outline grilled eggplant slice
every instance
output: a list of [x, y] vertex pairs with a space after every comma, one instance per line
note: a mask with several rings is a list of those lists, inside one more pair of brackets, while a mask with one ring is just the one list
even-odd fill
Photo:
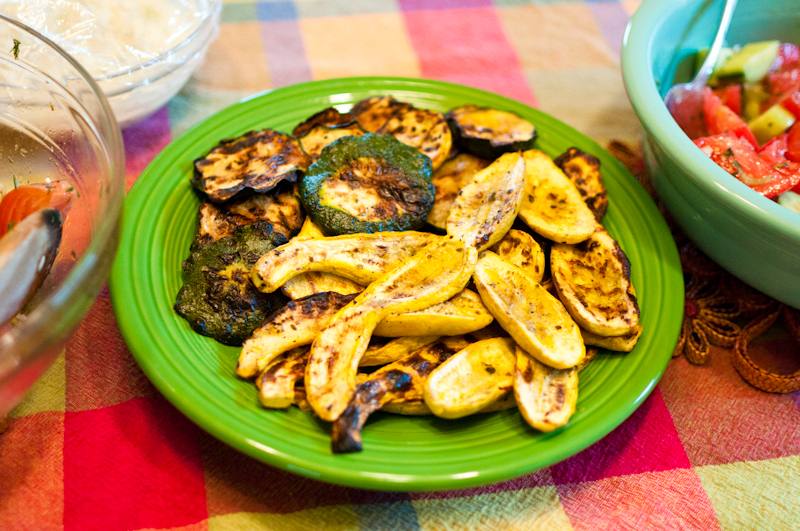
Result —
[[263, 322], [244, 343], [236, 367], [236, 372], [240, 377], [249, 378], [264, 370], [276, 357], [296, 347], [311, 344], [318, 333], [329, 323], [336, 313], [354, 299], [356, 295], [340, 295], [334, 292], [324, 292], [289, 302], [266, 318]]
[[578, 327], [560, 301], [530, 279], [517, 268], [509, 264], [490, 251], [486, 251], [481, 254], [474, 271], [473, 278], [483, 301], [500, 325], [508, 332], [518, 345], [545, 364], [558, 369], [565, 369], [577, 365], [585, 357], [585, 347]]
[[282, 354], [271, 362], [256, 379], [256, 384], [259, 389], [259, 400], [264, 407], [275, 409], [286, 409], [295, 402], [295, 387], [298, 381], [303, 379], [309, 351], [309, 347], [298, 347]]
[[464, 290], [448, 300], [418, 311], [402, 313], [393, 313], [387, 316], [379, 323], [374, 332], [375, 336], [392, 337], [427, 335], [452, 336], [470, 333], [484, 328], [490, 324], [494, 319], [477, 294], [469, 289]]
[[526, 422], [535, 429], [544, 432], [549, 432], [559, 427], [566, 425], [575, 410], [578, 394], [578, 368], [574, 367], [566, 370], [558, 370], [541, 363], [518, 346], [516, 352], [516, 365], [514, 381], [514, 392], [519, 410]]
[[604, 228], [600, 228], [587, 240], [576, 245], [556, 244], [551, 251], [551, 271], [559, 297], [576, 322], [584, 329], [600, 336], [622, 336], [631, 333], [638, 322], [640, 312], [634, 289], [630, 279], [630, 263], [624, 252]]
[[199, 212], [197, 242], [201, 244], [211, 243], [234, 233], [238, 228], [255, 223], [266, 225], [262, 230], [271, 233], [273, 242], [277, 245], [285, 244], [300, 231], [306, 217], [297, 194], [296, 184], [291, 186], [281, 186], [271, 193], [253, 195], [242, 199], [230, 201], [220, 205], [206, 200], [201, 206]]
[[504, 260], [519, 269], [535, 283], [541, 283], [545, 270], [545, 255], [542, 249], [535, 239], [527, 233], [516, 229], [512, 229], [498, 242], [490, 249]]
[[389, 403], [413, 402], [418, 404], [422, 401], [424, 382], [433, 370], [452, 355], [468, 346], [469, 342], [462, 338], [453, 337], [442, 339], [412, 353], [399, 360], [379, 369], [357, 385], [347, 408], [332, 425], [332, 449], [334, 453], [349, 453], [362, 451], [361, 431], [370, 414]]
[[459, 418], [479, 412], [508, 393], [513, 387], [515, 361], [516, 359], [514, 341], [508, 338], [494, 338], [473, 343], [446, 360], [429, 375], [424, 387], [424, 400], [434, 415], [444, 418]]
[[594, 156], [572, 147], [555, 159], [554, 163], [558, 166], [576, 187], [582, 198], [594, 215], [597, 222], [601, 222], [607, 210], [608, 203], [607, 192], [600, 171], [600, 161]]
[[564, 243], [578, 243], [588, 238], [593, 233], [597, 223], [592, 212], [583, 201], [577, 189], [546, 154], [537, 150], [529, 150], [523, 153], [526, 177], [522, 203], [518, 217], [537, 233], [555, 242]]
[[[319, 272], [309, 272], [298, 275], [287, 280], [281, 287], [281, 291], [293, 301], [317, 293], [332, 291], [344, 295], [358, 293], [363, 290], [362, 286], [346, 278], [331, 273]], [[304, 239], [323, 238], [324, 234], [312, 220], [307, 216], [300, 231], [294, 238], [298, 241]]]
[[473, 105], [469, 104], [452, 109], [445, 116], [453, 135], [453, 140], [460, 152], [464, 152], [488, 159], [493, 160], [505, 153], [531, 149], [536, 136], [536, 128], [532, 123], [511, 112]]
[[274, 308], [282, 306], [287, 299], [280, 293], [266, 294], [257, 290], [250, 281], [250, 269], [259, 257], [274, 247], [270, 227], [256, 223], [239, 228], [232, 234], [205, 245], [195, 242], [190, 251], [190, 256], [183, 262], [183, 278], [184, 284], [178, 293], [175, 308], [176, 312], [188, 321], [194, 331], [213, 338], [223, 344], [238, 346], [243, 342]]
[[369, 134], [359, 137], [349, 136], [341, 138], [324, 149], [319, 160], [310, 167], [301, 184], [301, 197], [308, 213], [325, 234], [330, 235], [415, 230], [422, 226], [434, 200], [434, 187], [430, 180], [432, 171], [430, 160], [419, 152], [388, 135]]
[[464, 186], [451, 207], [447, 221], [447, 233], [456, 237], [468, 245], [476, 247], [479, 251], [489, 248], [501, 239], [511, 227], [520, 209], [523, 187], [525, 180], [525, 164], [520, 153], [509, 153], [503, 155], [486, 168], [476, 173], [470, 182]]
[[319, 124], [314, 126], [298, 139], [304, 151], [310, 156], [312, 161], [315, 162], [319, 159], [323, 149], [335, 141], [345, 136], [363, 136], [366, 132], [359, 126], [357, 122], [352, 122], [329, 126]]
[[475, 174], [489, 165], [490, 161], [476, 157], [467, 153], [460, 153], [444, 162], [432, 175], [432, 182], [435, 188], [435, 194], [434, 203], [426, 219], [427, 223], [435, 229], [441, 231], [446, 231], [447, 218], [452, 205], [463, 186], [470, 182]]
[[296, 182], [299, 172], [305, 171], [311, 163], [311, 159], [302, 149], [298, 141], [286, 134], [269, 129], [258, 131], [252, 131], [235, 138], [223, 140], [205, 156], [194, 160], [194, 176], [191, 182], [195, 187], [206, 194], [210, 201], [218, 203], [224, 202], [247, 189], [262, 193], [270, 190], [283, 181]]
[[295, 127], [292, 132], [292, 136], [298, 138], [303, 136], [316, 126], [331, 127], [352, 123], [355, 119], [348, 113], [341, 113], [335, 108], [329, 107], [313, 115], [300, 124]]
[[581, 333], [585, 344], [606, 349], [611, 351], [622, 352], [630, 352], [635, 346], [639, 339], [643, 330], [642, 324], [638, 322], [629, 333], [621, 336], [600, 336], [581, 328]]
[[371, 284], [353, 301], [339, 312], [313, 343], [305, 379], [307, 398], [316, 414], [326, 421], [335, 421], [346, 408], [355, 387], [356, 370], [360, 359], [366, 350], [372, 333], [380, 320], [391, 313], [416, 311], [448, 299], [464, 288], [475, 265], [477, 254], [474, 249], [453, 238], [445, 237], [429, 245], [398, 267]]
[[397, 361], [422, 348], [430, 344], [439, 340], [440, 336], [432, 335], [426, 336], [405, 336], [394, 339], [384, 344], [370, 345], [360, 361], [358, 366], [365, 367], [379, 366], [387, 364]]
[[367, 285], [409, 259], [430, 243], [442, 239], [443, 237], [427, 233], [408, 231], [402, 232], [351, 235], [305, 240], [294, 240], [263, 255], [257, 262], [251, 272], [253, 284], [259, 289], [268, 293], [277, 290], [289, 279], [299, 274], [311, 271], [321, 271], [335, 274], [352, 280], [360, 284]]
[[350, 113], [366, 131], [393, 136], [403, 143], [418, 150], [430, 158], [434, 170], [440, 167], [449, 156], [452, 148], [452, 134], [443, 115], [435, 111], [418, 109], [407, 103], [399, 102], [388, 96], [378, 96], [363, 100], [355, 105]]

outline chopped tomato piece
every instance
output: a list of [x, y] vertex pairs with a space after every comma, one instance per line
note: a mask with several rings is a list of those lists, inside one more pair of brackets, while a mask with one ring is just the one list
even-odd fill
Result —
[[704, 102], [703, 109], [705, 122], [710, 136], [731, 132], [737, 137], [748, 141], [754, 148], [758, 148], [759, 145], [749, 128], [746, 122], [728, 107], [723, 105], [722, 101], [710, 88], [706, 88], [704, 95]]
[[737, 115], [741, 115], [741, 104], [742, 84], [735, 84], [713, 90], [714, 92], [721, 100], [723, 104], [733, 111]]
[[790, 43], [782, 43], [779, 47], [778, 56], [773, 64], [772, 69], [776, 71], [787, 71], [793, 69], [800, 68], [800, 49], [797, 45]]
[[780, 104], [790, 112], [797, 118], [800, 119], [800, 87], [797, 88], [799, 89], [783, 97], [779, 102]]
[[786, 149], [785, 156], [789, 161], [800, 162], [800, 122], [796, 122], [789, 130], [786, 135]]
[[0, 202], [0, 238], [16, 224], [31, 214], [46, 207], [58, 209], [65, 218], [74, 201], [76, 194], [71, 184], [66, 181], [55, 181], [50, 183], [39, 183], [20, 186], [8, 192]]
[[767, 87], [771, 96], [769, 105], [773, 104], [786, 96], [800, 89], [800, 69], [794, 69], [786, 72], [774, 72], [767, 75]]

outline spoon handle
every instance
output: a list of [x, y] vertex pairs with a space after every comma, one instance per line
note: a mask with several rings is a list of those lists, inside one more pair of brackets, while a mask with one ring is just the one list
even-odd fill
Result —
[[709, 51], [701, 66], [692, 81], [692, 85], [705, 85], [713, 71], [722, 48], [723, 43], [729, 27], [733, 13], [738, 0], [726, 0], [718, 29], [713, 42]]

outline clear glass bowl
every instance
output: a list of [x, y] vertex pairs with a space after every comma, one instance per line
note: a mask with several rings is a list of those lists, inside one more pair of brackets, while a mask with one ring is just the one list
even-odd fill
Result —
[[[82, 318], [106, 281], [117, 247], [125, 185], [125, 160], [120, 128], [105, 96], [88, 73], [56, 45], [28, 27], [0, 15], [0, 140], [0, 183], [6, 191], [14, 187], [14, 181], [20, 184], [67, 179], [79, 195], [65, 220], [59, 253], [48, 277], [15, 326], [0, 336], [0, 421], [20, 401], [28, 389], [62, 351], [65, 342]], [[15, 39], [20, 42], [18, 58], [9, 52]]]

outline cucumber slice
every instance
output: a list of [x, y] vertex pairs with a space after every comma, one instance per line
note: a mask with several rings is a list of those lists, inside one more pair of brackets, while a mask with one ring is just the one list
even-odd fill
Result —
[[759, 116], [749, 122], [748, 125], [758, 142], [762, 145], [774, 137], [782, 133], [794, 124], [795, 120], [795, 116], [781, 105], [777, 104], [771, 107]]

